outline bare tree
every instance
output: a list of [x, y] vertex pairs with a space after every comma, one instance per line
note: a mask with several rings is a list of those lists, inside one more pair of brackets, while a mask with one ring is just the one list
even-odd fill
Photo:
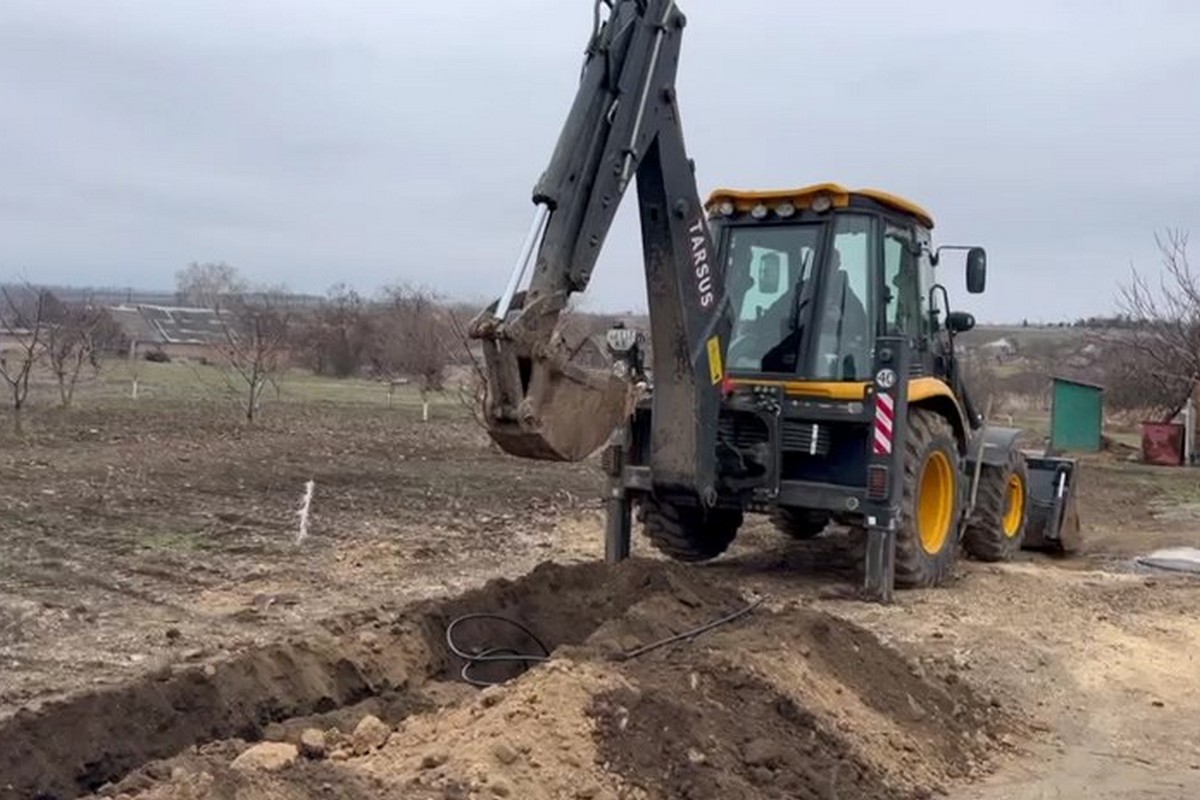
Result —
[[383, 290], [385, 308], [377, 333], [376, 362], [381, 372], [391, 378], [406, 376], [416, 379], [422, 398], [424, 419], [429, 419], [429, 392], [442, 390], [449, 359], [449, 321], [447, 313], [439, 305], [435, 296], [427, 290], [402, 286], [393, 286]]
[[997, 376], [995, 371], [982, 356], [960, 358], [959, 366], [963, 381], [974, 405], [981, 410], [988, 407], [989, 401], [999, 405], [1001, 399], [1000, 394], [997, 390]]
[[231, 385], [242, 397], [242, 406], [247, 422], [253, 422], [259, 415], [262, 394], [269, 383], [276, 383], [278, 375], [285, 366], [291, 321], [289, 310], [271, 292], [255, 293], [253, 300], [239, 295], [229, 299], [217, 312], [224, 336], [220, 350], [232, 372]]
[[57, 300], [47, 291], [28, 286], [17, 288], [5, 286], [0, 288], [3, 300], [0, 310], [0, 332], [11, 346], [0, 350], [0, 375], [8, 387], [15, 428], [19, 430], [21, 425], [21, 414], [29, 395], [30, 381], [34, 368], [45, 353], [45, 343], [48, 320], [57, 305]]
[[240, 276], [236, 268], [223, 262], [209, 262], [203, 263], [194, 262], [176, 273], [176, 291], [179, 303], [206, 308], [216, 308], [226, 301], [246, 291], [246, 283]]
[[65, 408], [71, 405], [79, 378], [85, 365], [89, 365], [98, 374], [101, 365], [100, 354], [105, 351], [119, 349], [124, 339], [119, 327], [105, 309], [87, 302], [64, 304], [45, 330], [46, 355], [58, 385], [61, 405]]
[[1160, 271], [1156, 281], [1133, 269], [1130, 282], [1120, 287], [1118, 299], [1119, 310], [1132, 321], [1128, 328], [1108, 333], [1109, 369], [1109, 402], [1115, 407], [1134, 407], [1156, 411], [1167, 421], [1173, 419], [1187, 404], [1200, 373], [1200, 276], [1191, 269], [1188, 257], [1188, 232], [1173, 229], [1155, 237], [1160, 259]]
[[1038, 409], [1049, 410], [1052, 402], [1052, 389], [1053, 385], [1052, 372], [1047, 366], [1037, 365], [1032, 369], [1021, 370], [997, 380], [997, 391], [1012, 397], [1023, 398], [1033, 402]]
[[367, 302], [357, 292], [343, 284], [338, 284], [330, 289], [320, 307], [304, 327], [297, 338], [302, 343], [304, 362], [315, 374], [347, 377], [358, 372], [368, 360], [375, 342], [374, 320]]
[[487, 431], [488, 427], [485, 412], [487, 393], [487, 376], [481, 359], [473, 348], [467, 325], [460, 317], [460, 313], [466, 312], [473, 316], [478, 312], [474, 307], [462, 308], [446, 308], [449, 328], [455, 342], [462, 351], [466, 361], [471, 367], [470, 377], [467, 384], [459, 386], [457, 392], [460, 404], [470, 412], [476, 423]]

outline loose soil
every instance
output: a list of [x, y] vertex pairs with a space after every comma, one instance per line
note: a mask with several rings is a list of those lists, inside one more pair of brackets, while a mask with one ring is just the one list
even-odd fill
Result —
[[[748, 602], [729, 586], [699, 571], [639, 559], [617, 567], [544, 565], [518, 581], [499, 580], [450, 600], [417, 604], [397, 615], [330, 625], [319, 638], [253, 651], [206, 669], [190, 668], [50, 705], [38, 715], [17, 715], [0, 730], [0, 768], [9, 783], [0, 797], [77, 797], [91, 792], [147, 798], [265, 796], [319, 797], [345, 773], [353, 796], [388, 797], [408, 787], [450, 796], [486, 790], [498, 796], [550, 798], [570, 795], [715, 798], [855, 796], [869, 798], [920, 798], [981, 768], [1004, 732], [1020, 730], [1020, 723], [960, 682], [948, 683], [923, 676], [917, 665], [854, 624], [817, 610], [765, 607], [700, 637], [628, 659], [622, 654], [726, 615]], [[457, 692], [446, 686], [460, 665], [444, 648], [444, 627], [454, 616], [493, 611], [525, 624], [555, 653], [552, 661], [481, 692], [459, 684]], [[277, 773], [241, 773], [230, 764], [247, 743], [268, 737], [294, 740], [306, 726], [326, 727], [334, 748], [330, 763], [300, 762]], [[368, 697], [389, 699], [391, 735], [381, 749], [364, 752], [344, 747]], [[482, 632], [479, 647], [512, 646], [500, 626]], [[182, 752], [177, 758], [134, 768]]]
[[[282, 404], [252, 429], [210, 404], [158, 401], [29, 417], [23, 437], [0, 434], [0, 798], [117, 795], [144, 797], [919, 797], [945, 793], [961, 800], [1200, 796], [1200, 700], [1192, 678], [1200, 645], [1200, 582], [1137, 570], [1132, 557], [1159, 547], [1200, 544], [1200, 494], [1189, 471], [1137, 467], [1105, 456], [1086, 460], [1080, 504], [1087, 541], [1084, 552], [1067, 561], [1029, 553], [1008, 566], [962, 562], [950, 586], [903, 594], [887, 608], [845, 599], [858, 568], [843, 561], [836, 532], [808, 543], [786, 541], [761, 520], [750, 521], [728, 555], [709, 565], [679, 569], [636, 541], [637, 560], [613, 571], [602, 566], [601, 475], [594, 465], [538, 464], [504, 457], [465, 416], [443, 405], [426, 425], [414, 409], [337, 403]], [[445, 625], [459, 614], [496, 612], [526, 622], [555, 655], [547, 665], [504, 665], [473, 673], [505, 684], [481, 691], [460, 681], [462, 664], [446, 650]], [[231, 768], [233, 759], [260, 740], [293, 741], [312, 727], [330, 732], [327, 758], [301, 758], [276, 773]], [[695, 639], [624, 661], [614, 655], [705, 622], [766, 596], [753, 613]], [[464, 646], [538, 649], [513, 628], [479, 622], [461, 627]], [[350, 731], [369, 713], [393, 731], [381, 749], [355, 752]], [[309, 478], [316, 484], [309, 536], [297, 542], [296, 505]]]

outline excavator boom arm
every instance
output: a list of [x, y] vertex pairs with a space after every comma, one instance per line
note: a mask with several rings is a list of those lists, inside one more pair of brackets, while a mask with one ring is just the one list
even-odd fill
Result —
[[[506, 295], [477, 319], [472, 333], [484, 341], [489, 383], [486, 414], [493, 437], [509, 452], [530, 457], [576, 460], [591, 454], [630, 413], [628, 385], [612, 376], [590, 373], [570, 363], [555, 330], [570, 295], [586, 289], [620, 203], [632, 179], [636, 177], [651, 328], [651, 368], [654, 377], [650, 463], [658, 488], [714, 498], [716, 424], [721, 398], [722, 360], [730, 326], [722, 276], [684, 143], [675, 92], [675, 81], [685, 18], [673, 0], [614, 0], [607, 20], [593, 31], [579, 88], [549, 164], [532, 193], [538, 209], [530, 239]], [[522, 295], [514, 291], [529, 260], [534, 263], [529, 288]]]

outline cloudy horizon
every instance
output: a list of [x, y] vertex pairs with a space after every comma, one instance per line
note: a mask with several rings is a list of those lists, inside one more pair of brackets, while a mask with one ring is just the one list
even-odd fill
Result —
[[[77, 3], [63, 0], [7, 0], [0, 13], [0, 281], [22, 275], [37, 282], [171, 289], [176, 271], [191, 261], [226, 261], [251, 280], [318, 294], [341, 280], [364, 291], [399, 280], [421, 284], [480, 303], [501, 291], [531, 214], [529, 191], [545, 164], [572, 96], [591, 19], [591, 0], [523, 0], [479, 5], [295, 0]], [[825, 181], [880, 187], [911, 198], [934, 212], [936, 242], [982, 244], [990, 251], [989, 293], [967, 298], [959, 275], [944, 275], [953, 297], [987, 321], [1053, 321], [1112, 312], [1115, 287], [1131, 267], [1156, 270], [1155, 231], [1200, 224], [1200, 46], [1200, 6], [1179, 0], [1099, 6], [1075, 0], [978, 8], [937, 0], [904, 6], [871, 0], [849, 6], [810, 6], [779, 0], [748, 5], [691, 1], [678, 87], [686, 135], [702, 194], [717, 186], [782, 187]], [[627, 199], [585, 299], [590, 309], [644, 309], [637, 217]]]

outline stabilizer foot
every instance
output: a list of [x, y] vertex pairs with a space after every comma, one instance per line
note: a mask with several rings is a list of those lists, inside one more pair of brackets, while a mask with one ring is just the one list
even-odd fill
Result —
[[631, 551], [631, 533], [632, 525], [631, 504], [627, 494], [622, 487], [613, 486], [606, 502], [605, 561], [610, 564], [618, 563], [628, 558]]
[[888, 604], [892, 602], [894, 591], [895, 556], [895, 530], [892, 524], [885, 526], [879, 525], [877, 520], [869, 520], [863, 593], [866, 598], [881, 603]]

